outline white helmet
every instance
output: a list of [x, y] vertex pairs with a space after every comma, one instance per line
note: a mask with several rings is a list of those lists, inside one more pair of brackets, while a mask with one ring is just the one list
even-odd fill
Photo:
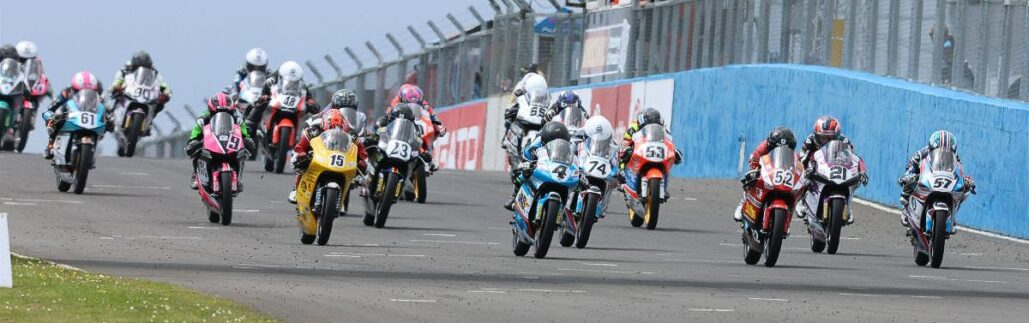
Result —
[[33, 42], [29, 41], [20, 41], [16, 46], [17, 53], [20, 57], [28, 59], [35, 58], [37, 55], [37, 47]]
[[583, 129], [588, 137], [594, 140], [605, 140], [611, 138], [613, 135], [613, 128], [610, 122], [599, 114], [586, 120]]
[[261, 48], [253, 48], [246, 53], [245, 59], [246, 63], [252, 66], [262, 67], [268, 65], [268, 58], [267, 54], [265, 50]]
[[299, 80], [303, 78], [303, 71], [301, 67], [297, 62], [293, 61], [286, 61], [279, 67], [278, 72], [282, 79], [286, 81], [294, 81]]

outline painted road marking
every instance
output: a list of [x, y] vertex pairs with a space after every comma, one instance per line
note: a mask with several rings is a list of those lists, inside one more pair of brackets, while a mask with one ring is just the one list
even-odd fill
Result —
[[739, 247], [743, 246], [742, 244], [738, 244], [724, 243], [719, 243], [720, 246], [735, 247]]
[[233, 212], [240, 213], [257, 213], [261, 211], [257, 209], [256, 209], [233, 209]]
[[840, 237], [841, 240], [861, 240], [861, 238], [857, 237]]
[[421, 240], [415, 239], [413, 240], [408, 240], [411, 242], [423, 242], [432, 243], [455, 244], [459, 244], [480, 245], [497, 245], [500, 243], [494, 242], [470, 241], [456, 241], [434, 240]]
[[768, 301], [785, 302], [789, 302], [789, 300], [788, 299], [774, 298], [765, 298], [751, 297], [747, 299], [750, 300], [759, 300]]
[[588, 266], [595, 266], [614, 267], [618, 267], [618, 265], [617, 264], [601, 263], [587, 263], [583, 262], [580, 264]]
[[218, 229], [218, 227], [212, 227], [194, 226], [190, 226], [187, 228], [192, 229]]
[[1012, 282], [998, 281], [988, 280], [966, 279], [962, 279], [950, 278], [942, 276], [937, 276], [915, 275], [910, 275], [907, 277], [914, 279], [928, 279], [941, 280], [954, 281], [971, 282], [980, 283], [1003, 284], [1009, 284]]
[[359, 253], [353, 254], [335, 253], [336, 252], [324, 255], [324, 257], [336, 257], [351, 258], [374, 257], [424, 257], [427, 255], [417, 254], [394, 254], [372, 253]]
[[696, 312], [733, 312], [736, 310], [732, 309], [727, 309], [707, 308], [691, 308], [686, 310]]
[[82, 201], [74, 200], [55, 200], [45, 199], [23, 198], [0, 198], [0, 200], [7, 201], [23, 202], [44, 203], [54, 203], [75, 204], [82, 204]]
[[119, 174], [123, 175], [136, 176], [149, 176], [149, 174], [148, 173], [140, 172], [122, 172]]
[[963, 267], [951, 267], [949, 268], [958, 269], [979, 269], [996, 270], [1019, 271], [1029, 271], [1029, 269], [1025, 268], [1005, 267], [995, 267], [973, 266], [965, 266]]
[[637, 271], [615, 270], [611, 270], [589, 269], [563, 268], [558, 268], [557, 271], [569, 271], [582, 272], [603, 273], [626, 274], [638, 274], [651, 275], [655, 272], [643, 271]]
[[426, 236], [430, 236], [449, 237], [456, 237], [456, 235], [454, 234], [436, 233], [426, 233], [421, 235]]
[[126, 240], [145, 239], [178, 240], [201, 240], [201, 237], [187, 236], [125, 236], [115, 235], [108, 237], [99, 237], [102, 239], [119, 239]]
[[471, 293], [487, 293], [502, 294], [506, 294], [506, 292], [505, 291], [495, 290], [469, 290], [466, 292]]
[[[956, 229], [963, 231], [998, 239], [1024, 244], [1029, 244], [1029, 240], [1020, 239], [1002, 235], [970, 228], [964, 226], [958, 225]], [[869, 201], [855, 198], [853, 201], [859, 204], [867, 206], [875, 209], [881, 211], [897, 215], [901, 215], [903, 213], [898, 209], [888, 207]]]
[[520, 288], [519, 289], [499, 288], [489, 288], [485, 287], [478, 290], [469, 290], [466, 292], [473, 293], [484, 293], [505, 294], [508, 292], [522, 292], [545, 293], [561, 293], [584, 294], [588, 292], [584, 290], [550, 289]]
[[147, 189], [168, 190], [172, 188], [169, 186], [134, 186], [112, 185], [95, 184], [90, 186], [94, 188], [101, 188], [124, 189]]
[[371, 244], [351, 243], [343, 243], [345, 244], [340, 244], [340, 246], [353, 247], [378, 247], [381, 245], [377, 244]]
[[38, 205], [36, 203], [24, 202], [3, 202], [4, 205], [19, 206], [34, 206]]
[[435, 303], [438, 301], [434, 299], [390, 299], [391, 302], [396, 302], [417, 303]]
[[838, 293], [838, 295], [843, 296], [866, 297], [892, 298], [903, 298], [926, 299], [942, 299], [943, 297], [936, 296], [920, 295], [915, 295], [907, 296], [901, 295], [879, 294], [854, 293]]

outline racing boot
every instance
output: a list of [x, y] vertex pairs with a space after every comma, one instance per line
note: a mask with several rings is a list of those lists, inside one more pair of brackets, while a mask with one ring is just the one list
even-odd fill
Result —
[[192, 175], [190, 183], [190, 188], [193, 190], [198, 190], [197, 181], [197, 176], [195, 172]]
[[52, 160], [54, 157], [53, 150], [52, 152], [53, 147], [53, 143], [52, 141], [47, 144], [46, 150], [45, 148], [44, 153], [44, 159], [48, 160]]
[[289, 193], [288, 198], [288, 202], [292, 204], [297, 204], [296, 197], [296, 190], [295, 188]]
[[736, 221], [742, 228], [743, 220], [742, 208], [745, 202], [745, 197], [743, 197], [735, 210], [733, 216], [734, 221]]

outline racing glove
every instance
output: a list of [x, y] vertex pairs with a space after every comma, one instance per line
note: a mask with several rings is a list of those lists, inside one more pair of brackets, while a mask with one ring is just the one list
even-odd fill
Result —
[[530, 177], [536, 165], [536, 161], [526, 161], [518, 164], [517, 169], [517, 170], [521, 172], [522, 176], [527, 178]]
[[525, 90], [523, 89], [517, 89], [512, 93], [517, 97], [519, 97], [525, 94]]
[[860, 181], [862, 185], [863, 186], [867, 186], [869, 181], [869, 178], [867, 174], [867, 173], [862, 172], [859, 176], [860, 176]]
[[306, 170], [310, 163], [310, 156], [306, 153], [302, 153], [298, 154], [294, 154], [292, 158], [291, 163], [295, 171], [301, 171]]
[[445, 137], [447, 133], [447, 129], [444, 125], [440, 124], [438, 124], [435, 126], [435, 130], [439, 135], [440, 138]]
[[166, 94], [161, 94], [158, 98], [158, 102], [162, 104], [166, 103], [170, 100], [170, 96]]
[[973, 194], [977, 194], [975, 180], [968, 176], [964, 176], [966, 190], [970, 191]]
[[517, 109], [514, 107], [509, 107], [505, 112], [504, 118], [509, 122], [513, 120], [517, 117]]
[[677, 149], [675, 149], [675, 159], [674, 164], [677, 165], [681, 164], [682, 162], [682, 153]]
[[752, 186], [753, 186], [756, 181], [760, 175], [760, 170], [758, 169], [752, 169], [745, 174], [741, 180], [741, 182], [745, 188]]
[[254, 139], [247, 137], [249, 138], [244, 138], [244, 143], [245, 149], [248, 154], [249, 155], [253, 155], [255, 152], [256, 146], [253, 140]]
[[190, 158], [195, 159], [198, 157], [202, 147], [202, 142], [198, 140], [193, 140], [188, 142], [185, 148], [186, 153]]
[[913, 174], [906, 174], [898, 179], [898, 185], [904, 187], [908, 186], [913, 183], [917, 180], [917, 175]]

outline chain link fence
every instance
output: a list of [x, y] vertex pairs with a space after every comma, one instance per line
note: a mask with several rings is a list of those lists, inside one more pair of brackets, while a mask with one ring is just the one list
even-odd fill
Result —
[[322, 102], [338, 88], [356, 89], [367, 113], [379, 116], [396, 89], [406, 82], [420, 85], [435, 105], [444, 106], [508, 92], [522, 75], [521, 67], [538, 64], [552, 86], [570, 86], [724, 65], [758, 63], [785, 63], [823, 65], [908, 79], [996, 97], [1029, 101], [1029, 82], [1021, 81], [1029, 72], [1029, 0], [701, 0], [621, 1], [619, 5], [593, 8], [584, 12], [562, 8], [553, 1], [552, 13], [540, 13], [522, 0], [501, 0], [504, 6], [490, 0], [496, 16], [486, 21], [471, 7], [476, 26], [469, 29], [451, 15], [447, 17], [458, 31], [446, 36], [434, 23], [428, 23], [438, 40], [429, 44], [411, 27], [407, 27], [420, 46], [409, 55], [391, 34], [387, 36], [396, 49], [396, 58], [387, 62], [371, 43], [366, 43], [377, 64], [368, 66], [348, 47], [347, 54], [355, 66], [354, 72], [344, 74], [328, 54], [326, 60], [340, 77], [324, 81], [316, 87], [316, 95]]

